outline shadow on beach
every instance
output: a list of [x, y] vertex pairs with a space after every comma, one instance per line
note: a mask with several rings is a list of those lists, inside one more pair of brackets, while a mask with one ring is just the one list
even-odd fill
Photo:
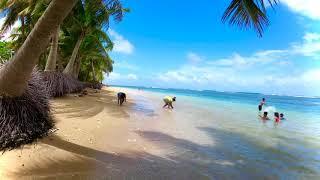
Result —
[[114, 154], [101, 151], [66, 141], [57, 136], [53, 136], [42, 140], [42, 143], [71, 153], [75, 155], [73, 158], [63, 159], [58, 159], [53, 157], [46, 159], [39, 165], [35, 164], [20, 170], [13, 175], [20, 177], [27, 177], [39, 179], [41, 178], [46, 179], [54, 178], [63, 179], [109, 179], [107, 178], [116, 179], [131, 179], [129, 178], [140, 179], [205, 179], [209, 178], [194, 171], [185, 172], [184, 165], [175, 163], [164, 158], [141, 152], [134, 152], [126, 154]]
[[[265, 146], [238, 133], [228, 132], [217, 129], [205, 127], [199, 127], [198, 129], [204, 132], [215, 142], [214, 145], [200, 145], [184, 139], [180, 139], [160, 132], [146, 131], [138, 132], [142, 137], [152, 141], [156, 141], [159, 145], [161, 149], [169, 149], [169, 153], [165, 157], [171, 161], [186, 165], [187, 169], [192, 169], [203, 174], [207, 174], [210, 178], [227, 179], [281, 179], [286, 178], [293, 179], [301, 177], [302, 178], [319, 178], [318, 169], [312, 169], [319, 161], [312, 161], [313, 157], [308, 158], [304, 157], [302, 159], [300, 150], [294, 150], [288, 151], [280, 143], [275, 146]], [[310, 161], [306, 162], [306, 159], [310, 159]], [[311, 162], [314, 165], [310, 166]]]
[[[18, 176], [42, 178], [77, 179], [89, 178], [94, 179], [104, 179], [108, 178], [115, 179], [200, 179], [246, 179], [250, 178], [269, 179], [281, 179], [285, 177], [305, 177], [316, 178], [314, 172], [306, 167], [302, 166], [303, 162], [294, 154], [293, 155], [273, 149], [259, 147], [253, 142], [247, 140], [239, 134], [227, 132], [211, 128], [198, 128], [205, 132], [217, 142], [213, 145], [200, 145], [184, 139], [180, 139], [160, 132], [150, 131], [140, 131], [136, 132], [143, 138], [153, 143], [157, 144], [158, 148], [167, 150], [169, 152], [161, 156], [154, 155], [144, 152], [130, 152], [126, 154], [116, 154], [104, 152], [67, 141], [56, 136], [44, 139], [42, 143], [74, 154], [73, 158], [64, 159], [50, 158], [40, 165], [35, 164], [20, 171], [14, 174]], [[298, 175], [291, 172], [290, 168], [296, 172], [298, 168], [302, 173]], [[248, 152], [252, 154], [248, 158]], [[229, 138], [229, 136], [235, 137], [237, 138]]]
[[[78, 97], [77, 94], [73, 94], [66, 96], [54, 99], [53, 107], [52, 108], [55, 115], [63, 114], [66, 118], [80, 118], [84, 120], [91, 118], [104, 111], [105, 110], [110, 110], [108, 113], [114, 116], [128, 114], [120, 108], [118, 108], [118, 104], [116, 102], [116, 98], [114, 93], [110, 91], [104, 90], [97, 91], [96, 93], [88, 90], [89, 94], [83, 97]], [[129, 107], [133, 105], [133, 103], [129, 102], [127, 104]], [[129, 115], [126, 116], [129, 117]]]
[[[47, 153], [53, 152], [53, 155], [44, 154], [44, 156], [34, 160], [34, 163], [14, 171], [14, 177], [24, 177], [32, 179], [280, 179], [287, 178], [291, 179], [304, 178], [315, 178], [319, 177], [319, 169], [313, 169], [308, 167], [317, 167], [315, 164], [320, 162], [314, 160], [314, 152], [310, 151], [303, 155], [301, 149], [289, 148], [280, 141], [275, 144], [270, 145], [259, 142], [258, 139], [250, 138], [243, 134], [209, 127], [197, 127], [198, 130], [205, 133], [214, 143], [209, 145], [205, 144], [199, 144], [186, 139], [176, 137], [162, 132], [152, 131], [135, 131], [141, 138], [151, 144], [153, 149], [158, 150], [165, 153], [150, 154], [152, 152], [135, 151], [131, 151], [120, 154], [112, 153], [75, 143], [56, 135], [41, 140], [40, 146], [45, 146], [44, 149], [51, 149]], [[118, 118], [127, 118], [129, 115], [124, 108], [121, 108], [115, 103], [114, 94], [107, 91], [95, 94], [91, 94], [85, 97], [72, 98], [66, 97], [56, 100], [56, 114], [66, 114], [70, 118], [78, 116], [88, 118], [92, 117], [98, 114], [104, 115], [105, 114]], [[143, 115], [156, 115], [152, 109], [137, 107]], [[304, 142], [298, 142], [294, 139], [287, 139], [284, 141], [292, 143], [305, 144]], [[63, 151], [64, 155], [55, 157], [56, 151]], [[128, 107], [136, 108], [133, 103], [128, 102]], [[92, 106], [95, 102], [97, 107]], [[87, 121], [89, 126], [92, 122]], [[100, 107], [109, 107], [103, 109]], [[282, 139], [285, 137], [278, 137]]]

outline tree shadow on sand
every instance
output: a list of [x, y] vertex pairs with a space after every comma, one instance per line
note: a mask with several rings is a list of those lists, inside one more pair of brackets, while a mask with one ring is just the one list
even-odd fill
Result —
[[294, 179], [299, 177], [304, 178], [312, 178], [319, 177], [319, 171], [315, 170], [316, 164], [318, 162], [312, 162], [313, 166], [309, 166], [311, 162], [306, 162], [301, 159], [300, 152], [294, 151], [289, 152], [285, 150], [281, 150], [282, 146], [280, 144], [275, 147], [270, 146], [266, 146], [248, 138], [241, 134], [232, 132], [228, 132], [217, 129], [205, 127], [199, 127], [198, 129], [204, 132], [213, 139], [215, 145], [200, 145], [184, 139], [180, 139], [163, 133], [151, 131], [139, 131], [138, 133], [143, 137], [151, 141], [155, 141], [159, 145], [161, 149], [166, 149], [169, 151], [166, 156], [170, 160], [184, 164], [186, 164], [196, 170], [212, 178], [233, 179], [281, 179], [285, 178]]
[[22, 168], [14, 173], [15, 176], [33, 178], [44, 178], [73, 179], [121, 179], [181, 179], [208, 179], [206, 176], [192, 170], [185, 172], [185, 166], [151, 154], [139, 152], [130, 152], [126, 154], [122, 154], [118, 155], [101, 151], [66, 141], [57, 136], [52, 136], [51, 139], [47, 138], [41, 141], [45, 144], [71, 153], [73, 154], [66, 159], [57, 158], [50, 156], [43, 156], [47, 159], [41, 158], [41, 164], [34, 163], [33, 165]]
[[[77, 118], [81, 117], [83, 120], [91, 118], [95, 116], [100, 113], [106, 112], [110, 115], [115, 116], [130, 117], [124, 110], [119, 108], [113, 93], [112, 92], [101, 90], [104, 92], [94, 93], [90, 93], [84, 97], [73, 97], [76, 95], [71, 95], [59, 98], [55, 98], [53, 105], [53, 111], [55, 115], [64, 115], [68, 118]], [[108, 106], [110, 108], [104, 108]], [[129, 107], [131, 104], [129, 102]]]
[[45, 144], [73, 154], [66, 159], [45, 156], [44, 162], [39, 165], [35, 164], [24, 168], [18, 171], [15, 175], [26, 177], [53, 177], [61, 179], [81, 179], [85, 178], [94, 179], [197, 179], [280, 179], [287, 178], [291, 179], [302, 178], [316, 178], [318, 174], [310, 168], [306, 167], [296, 154], [289, 154], [285, 152], [279, 152], [278, 148], [267, 148], [245, 137], [241, 134], [219, 130], [214, 128], [200, 127], [199, 130], [203, 131], [215, 141], [214, 145], [202, 145], [183, 139], [159, 132], [151, 131], [136, 131], [140, 136], [153, 144], [159, 149], [166, 152], [160, 155], [156, 155], [143, 152], [129, 152], [125, 154], [114, 154], [101, 151], [70, 142], [64, 140], [57, 136], [53, 136], [51, 141], [48, 137], [41, 142]]

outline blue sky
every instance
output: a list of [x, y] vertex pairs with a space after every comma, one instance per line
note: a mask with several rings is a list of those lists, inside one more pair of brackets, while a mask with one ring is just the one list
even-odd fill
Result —
[[179, 0], [164, 0], [158, 1], [140, 0], [138, 1], [125, 1], [125, 5], [131, 9], [122, 22], [115, 24], [111, 24], [110, 35], [115, 43], [115, 48], [111, 55], [115, 62], [113, 71], [105, 80], [107, 84], [148, 86], [168, 88], [209, 89], [223, 91], [240, 91], [259, 92], [271, 94], [278, 94], [316, 96], [320, 96], [320, 13], [317, 9], [320, 5], [320, 0], [283, 0], [275, 9], [269, 8], [268, 13], [271, 24], [266, 30], [262, 38], [258, 38], [254, 30], [244, 30], [221, 23], [221, 16], [230, 1], [223, 1], [203, 0], [196, 2], [183, 3]]
[[[111, 23], [109, 33], [115, 44], [114, 50], [111, 55], [115, 62], [113, 72], [104, 79], [106, 84], [148, 86], [168, 88], [207, 89], [223, 91], [237, 91], [260, 92], [270, 94], [278, 94], [316, 96], [320, 96], [320, 12], [318, 8], [320, 4], [320, 0], [280, 0], [280, 4], [273, 9], [267, 9], [271, 24], [266, 30], [262, 38], [258, 38], [254, 30], [244, 30], [221, 23], [221, 17], [230, 0], [221, 1], [205, 0], [194, 2], [183, 3], [179, 0], [161, 0], [156, 1], [144, 0], [133, 1], [127, 0], [123, 3], [132, 10], [121, 23]], [[4, 19], [0, 17], [0, 24]]]

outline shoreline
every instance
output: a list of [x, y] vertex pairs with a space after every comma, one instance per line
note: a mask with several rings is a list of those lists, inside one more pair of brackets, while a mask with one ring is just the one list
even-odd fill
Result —
[[[106, 158], [115, 158], [125, 153], [140, 152], [138, 147], [133, 147], [129, 146], [129, 139], [137, 139], [137, 137], [131, 138], [134, 134], [129, 134], [127, 118], [129, 118], [128, 109], [133, 103], [131, 98], [124, 107], [118, 107], [115, 94], [114, 89], [108, 88], [95, 93], [94, 90], [88, 90], [88, 95], [82, 97], [78, 97], [74, 94], [69, 95], [51, 100], [52, 113], [56, 122], [56, 126], [59, 130], [42, 139], [36, 143], [31, 145], [27, 145], [20, 149], [5, 152], [0, 158], [0, 175], [6, 179], [14, 179], [22, 177], [27, 178], [38, 178], [55, 177], [68, 178], [75, 176], [79, 173], [90, 178], [92, 173], [97, 165], [100, 169], [101, 161], [99, 156]], [[102, 174], [104, 170], [97, 174]], [[103, 140], [99, 139], [103, 136]]]
[[184, 173], [187, 165], [179, 164], [175, 161], [167, 157], [161, 141], [161, 136], [165, 133], [156, 132], [154, 126], [161, 126], [162, 122], [160, 121], [153, 122], [145, 120], [151, 117], [142, 110], [138, 108], [134, 98], [140, 95], [135, 92], [125, 89], [128, 96], [127, 103], [120, 107], [117, 105], [116, 92], [121, 90], [121, 88], [107, 87], [95, 93], [95, 90], [88, 89], [88, 95], [79, 98], [76, 94], [72, 94], [51, 100], [52, 113], [56, 122], [56, 127], [58, 130], [34, 144], [24, 146], [23, 148], [5, 152], [0, 158], [0, 176], [6, 179], [49, 179], [53, 178], [64, 179], [77, 179], [81, 178], [98, 179], [108, 178], [121, 179], [132, 177], [139, 179], [166, 179], [176, 177], [183, 179], [194, 177], [196, 178], [201, 177], [207, 179], [207, 177], [189, 167], [191, 173]]
[[[269, 179], [318, 177], [317, 162], [317, 150], [320, 146], [316, 137], [309, 136], [305, 133], [300, 134], [295, 124], [300, 122], [293, 119], [283, 123], [279, 127], [274, 127], [272, 122], [266, 124], [259, 121], [251, 108], [243, 109], [215, 102], [208, 104], [203, 101], [199, 102], [191, 98], [179, 96], [177, 102], [174, 103], [174, 110], [163, 109], [162, 93], [151, 92], [118, 87], [106, 87], [96, 93], [95, 90], [88, 89], [88, 95], [81, 97], [73, 94], [51, 100], [53, 116], [56, 121], [56, 126], [59, 130], [35, 144], [26, 146], [22, 149], [5, 152], [0, 158], [0, 176], [6, 179], [127, 179], [235, 179]], [[127, 95], [127, 102], [122, 106], [117, 105], [116, 93], [123, 90]], [[308, 166], [303, 165], [308, 160]], [[306, 151], [310, 153], [304, 155]]]

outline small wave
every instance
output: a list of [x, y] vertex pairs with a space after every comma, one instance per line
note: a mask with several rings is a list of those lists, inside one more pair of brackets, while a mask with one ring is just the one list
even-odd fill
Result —
[[264, 107], [264, 111], [269, 113], [274, 112], [276, 112], [276, 108], [273, 106], [269, 106], [265, 108]]

